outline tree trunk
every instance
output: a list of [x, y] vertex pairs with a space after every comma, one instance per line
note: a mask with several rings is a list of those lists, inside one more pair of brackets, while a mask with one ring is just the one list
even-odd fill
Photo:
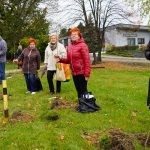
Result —
[[94, 60], [93, 59], [92, 65], [95, 65], [97, 63], [97, 59], [96, 54], [97, 53], [93, 52], [93, 56]]
[[98, 48], [98, 52], [97, 63], [100, 63], [102, 61], [101, 57], [102, 45], [102, 41], [100, 33], [101, 34], [98, 30], [97, 35], [97, 44], [99, 45]]

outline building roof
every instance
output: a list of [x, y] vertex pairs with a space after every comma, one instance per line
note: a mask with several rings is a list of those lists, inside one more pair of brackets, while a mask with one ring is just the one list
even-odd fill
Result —
[[119, 23], [121, 24], [118, 24], [107, 27], [107, 30], [117, 29], [120, 30], [127, 30], [140, 31], [149, 31], [150, 33], [150, 26], [142, 25], [129, 24], [125, 24]]

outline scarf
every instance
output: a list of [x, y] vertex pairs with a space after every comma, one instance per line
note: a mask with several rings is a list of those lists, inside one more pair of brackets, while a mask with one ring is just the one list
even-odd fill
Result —
[[57, 43], [53, 44], [55, 43], [51, 43], [50, 46], [51, 50], [54, 51], [57, 47]]

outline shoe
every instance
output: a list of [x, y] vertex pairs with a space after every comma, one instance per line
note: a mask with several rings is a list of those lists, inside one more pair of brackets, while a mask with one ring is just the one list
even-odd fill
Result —
[[36, 92], [31, 92], [31, 96], [32, 95], [36, 94]]
[[50, 95], [54, 95], [55, 93], [54, 92], [50, 92]]
[[27, 91], [26, 94], [30, 93], [30, 91]]
[[55, 93], [59, 95], [60, 93], [61, 92], [57, 92]]

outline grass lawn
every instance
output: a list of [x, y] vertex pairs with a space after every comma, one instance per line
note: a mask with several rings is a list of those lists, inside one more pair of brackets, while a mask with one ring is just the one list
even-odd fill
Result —
[[[15, 111], [20, 111], [25, 114], [29, 114], [33, 117], [32, 121], [19, 121], [0, 127], [0, 150], [91, 150], [104, 149], [104, 145], [108, 142], [108, 133], [110, 129], [117, 129], [131, 136], [133, 142], [136, 150], [141, 150], [145, 148], [132, 136], [135, 134], [139, 134], [143, 133], [147, 134], [150, 129], [150, 112], [146, 105], [148, 81], [150, 74], [150, 70], [146, 69], [142, 69], [129, 64], [124, 69], [123, 67], [119, 68], [119, 63], [118, 68], [113, 69], [110, 65], [105, 67], [106, 68], [93, 69], [88, 84], [88, 89], [93, 92], [97, 100], [97, 104], [101, 106], [103, 109], [95, 113], [83, 114], [75, 112], [73, 108], [63, 109], [58, 109], [50, 110], [51, 101], [51, 97], [48, 93], [48, 86], [45, 74], [42, 80], [44, 90], [35, 95], [25, 94], [26, 90], [25, 82], [22, 74], [20, 73], [10, 74], [13, 76], [7, 80], [8, 91], [11, 95], [9, 102], [9, 109], [10, 117]], [[76, 91], [72, 79], [70, 82], [62, 83], [62, 93], [59, 95], [66, 101], [72, 103], [72, 102], [77, 103]], [[3, 100], [0, 103], [1, 112], [0, 110], [0, 119], [2, 122], [3, 114]], [[61, 118], [55, 121], [50, 120], [49, 117], [56, 114]], [[137, 69], [130, 69], [135, 67]]]
[[6, 64], [6, 70], [8, 70], [17, 69], [17, 65], [11, 62], [12, 61], [7, 61]]

